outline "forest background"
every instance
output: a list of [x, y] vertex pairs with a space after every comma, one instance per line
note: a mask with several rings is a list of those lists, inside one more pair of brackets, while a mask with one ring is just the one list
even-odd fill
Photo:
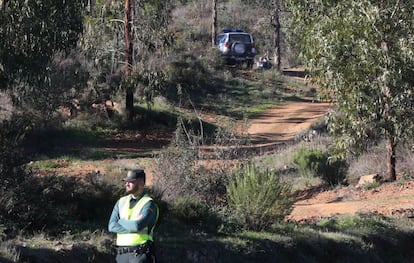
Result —
[[[149, 192], [157, 199], [163, 213], [158, 227], [157, 252], [160, 262], [256, 262], [271, 262], [274, 258], [291, 262], [345, 262], [410, 262], [413, 255], [409, 245], [413, 238], [411, 217], [399, 218], [373, 214], [333, 217], [298, 223], [286, 220], [299, 194], [353, 183], [364, 173], [378, 173], [388, 180], [402, 185], [411, 181], [412, 130], [413, 34], [413, 14], [407, 6], [409, 1], [392, 1], [386, 4], [379, 1], [308, 1], [307, 5], [299, 1], [223, 1], [49, 1], [5, 1], [1, 2], [0, 58], [1, 118], [1, 175], [0, 236], [2, 240], [0, 261], [8, 262], [113, 262], [113, 236], [106, 231], [106, 224], [113, 205], [124, 189], [118, 183], [129, 167], [142, 166], [152, 174]], [[337, 103], [337, 110], [328, 115], [328, 122], [321, 120], [287, 145], [264, 149], [253, 148], [245, 126], [247, 121], [267, 109], [283, 103], [326, 99]], [[271, 56], [276, 66], [267, 72], [224, 66], [219, 54], [212, 44], [213, 32], [224, 28], [242, 28], [254, 35], [259, 56]], [[283, 70], [304, 64], [315, 83], [283, 77]], [[378, 155], [385, 161], [373, 166], [371, 162], [361, 168], [361, 153], [366, 152], [377, 158], [376, 152], [383, 144], [387, 150], [385, 157], [380, 149]], [[117, 160], [106, 167], [94, 167], [86, 171], [76, 170], [76, 164], [106, 159]], [[303, 148], [302, 139], [310, 140], [311, 134], [318, 134], [318, 139]], [[402, 153], [398, 168], [395, 162], [397, 148]], [[382, 182], [374, 182], [365, 189], [379, 188]]]

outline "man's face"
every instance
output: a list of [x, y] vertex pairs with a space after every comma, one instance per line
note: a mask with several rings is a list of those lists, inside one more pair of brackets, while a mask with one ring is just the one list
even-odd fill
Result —
[[132, 194], [136, 196], [137, 195], [141, 193], [143, 188], [143, 180], [137, 179], [136, 180], [130, 181], [126, 181], [125, 184], [126, 193], [128, 194]]

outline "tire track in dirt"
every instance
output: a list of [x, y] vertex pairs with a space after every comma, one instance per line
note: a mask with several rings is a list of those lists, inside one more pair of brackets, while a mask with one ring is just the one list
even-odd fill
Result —
[[313, 123], [324, 116], [332, 105], [329, 103], [321, 103], [313, 102], [310, 100], [305, 100], [298, 102], [293, 102], [269, 109], [263, 112], [263, 113], [251, 120], [248, 130], [252, 144], [256, 147], [261, 148], [271, 148], [280, 144], [294, 140], [298, 134], [309, 129]]

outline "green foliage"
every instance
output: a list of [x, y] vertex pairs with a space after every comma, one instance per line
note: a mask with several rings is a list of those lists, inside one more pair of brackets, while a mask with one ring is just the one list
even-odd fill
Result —
[[0, 178], [3, 182], [0, 188], [7, 188], [9, 184], [14, 185], [18, 179], [19, 174], [22, 172], [22, 168], [20, 166], [24, 160], [22, 144], [27, 134], [31, 132], [32, 128], [29, 120], [22, 116], [14, 116], [9, 120], [3, 120], [0, 124]]
[[125, 35], [123, 23], [124, 17], [124, 1], [96, 1], [91, 6], [91, 10], [85, 20], [84, 33], [80, 42], [80, 49], [85, 58], [84, 64], [91, 76], [90, 86], [96, 93], [96, 100], [105, 100], [111, 97], [119, 90], [125, 91], [131, 88], [140, 100], [145, 101], [150, 107], [155, 96], [164, 91], [165, 78], [162, 69], [168, 59], [168, 49], [173, 43], [172, 35], [167, 25], [170, 23], [171, 1], [137, 1], [131, 11], [131, 29], [133, 65], [131, 65], [132, 75], [126, 78], [123, 74], [125, 59], [124, 55], [125, 43], [124, 39]]
[[392, 223], [391, 219], [386, 217], [382, 215], [364, 214], [358, 214], [353, 216], [349, 215], [341, 216], [337, 216], [330, 218], [324, 219], [318, 222], [317, 226], [321, 227], [330, 231], [337, 231], [356, 234], [361, 235], [384, 235], [390, 231], [389, 227]]
[[183, 196], [176, 199], [171, 203], [171, 212], [174, 218], [175, 218], [181, 222], [192, 224], [196, 224], [201, 222], [205, 220], [208, 216], [209, 212], [208, 206], [201, 200], [199, 198], [187, 196]]
[[325, 156], [322, 152], [323, 151], [312, 150], [305, 148], [299, 148], [295, 153], [293, 157], [293, 162], [298, 169], [301, 175], [305, 177], [313, 177], [318, 175], [318, 172], [322, 170], [321, 168], [327, 160]]
[[1, 188], [0, 207], [2, 222], [11, 230], [17, 231], [23, 228], [30, 230], [39, 230], [45, 228], [51, 233], [58, 233], [61, 231], [69, 229], [73, 230], [93, 226], [102, 226], [106, 225], [108, 216], [117, 198], [118, 190], [113, 187], [102, 182], [83, 181], [79, 178], [74, 177], [56, 176], [33, 177], [26, 173], [24, 177], [19, 178], [19, 185], [15, 185], [5, 189]]
[[59, 167], [59, 165], [56, 161], [52, 160], [44, 160], [46, 161], [39, 162], [37, 166], [39, 168], [43, 170], [55, 169], [55, 168]]
[[279, 177], [270, 171], [261, 172], [253, 165], [248, 165], [235, 176], [237, 177], [231, 179], [227, 188], [228, 200], [230, 208], [238, 215], [240, 220], [246, 229], [261, 231], [268, 228], [274, 223], [284, 218], [292, 210], [293, 201], [291, 194], [291, 186], [285, 182], [281, 181]]
[[6, 1], [2, 2], [0, 17], [1, 28], [0, 33], [1, 42], [0, 47], [0, 65], [2, 65], [0, 73], [0, 78], [7, 80], [8, 84], [18, 79], [22, 80], [42, 81], [44, 71], [46, 71], [53, 54], [57, 51], [68, 51], [69, 48], [74, 47], [79, 35], [82, 31], [82, 16], [81, 12], [83, 4], [83, 0], [71, 1], [61, 1], [48, 0], [44, 1]]
[[13, 104], [21, 110], [26, 110], [25, 115], [31, 115], [32, 122], [47, 120], [52, 118], [52, 112], [65, 102], [69, 102], [80, 88], [85, 86], [87, 73], [82, 69], [75, 55], [70, 56], [70, 52], [76, 45], [79, 35], [82, 31], [82, 14], [83, 0], [67, 1], [58, 1], [48, 0], [46, 1], [3, 1], [1, 5], [0, 20], [0, 40], [0, 87], [8, 91], [13, 100]]
[[380, 186], [381, 186], [382, 183], [378, 181], [374, 181], [376, 182], [367, 183], [363, 185], [364, 190], [369, 190], [377, 188]]
[[168, 25], [171, 21], [172, 1], [168, 0], [149, 0], [145, 1], [138, 1], [136, 10], [135, 8], [136, 16], [140, 18], [134, 21], [134, 27], [133, 32], [135, 33], [134, 38], [138, 40], [138, 44], [137, 53], [145, 60], [155, 53], [159, 54], [165, 53], [167, 49], [173, 42], [172, 36], [168, 30]]
[[[367, 149], [368, 143], [373, 140], [384, 139], [390, 141], [389, 160], [396, 154], [392, 148], [404, 139], [413, 135], [414, 120], [410, 117], [414, 109], [414, 95], [413, 91], [414, 75], [414, 17], [410, 1], [380, 1], [372, 0], [334, 1], [326, 0], [304, 1], [290, 0], [289, 8], [292, 12], [292, 31], [300, 45], [304, 61], [319, 85], [330, 95], [334, 95], [333, 99], [339, 107], [328, 115], [328, 128], [335, 136], [332, 154], [337, 157], [343, 158], [350, 153], [359, 154]], [[387, 174], [388, 180], [394, 180], [393, 174]], [[389, 171], [395, 174], [395, 167]]]
[[214, 76], [205, 66], [202, 61], [192, 55], [186, 55], [177, 61], [172, 61], [166, 69], [166, 73], [168, 77], [168, 81], [169, 85], [166, 91], [165, 95], [170, 99], [174, 101], [178, 101], [182, 97], [186, 98], [189, 94], [193, 94], [198, 93], [205, 94], [213, 90], [206, 90], [205, 87], [213, 88], [211, 84], [214, 84]]
[[[64, 117], [61, 113], [62, 109], [69, 109], [70, 112], [78, 107], [79, 93], [86, 87], [89, 74], [80, 62], [81, 58], [74, 52], [68, 54], [62, 53], [55, 53], [48, 66], [49, 67], [44, 78], [46, 79], [44, 82], [24, 84], [24, 90], [18, 94], [19, 97], [17, 105], [29, 115], [32, 117], [34, 123], [42, 124], [38, 126], [60, 127]], [[57, 120], [53, 122], [50, 121]]]
[[316, 150], [304, 148], [300, 148], [295, 153], [293, 157], [293, 162], [299, 170], [301, 175], [307, 177], [311, 176], [314, 177], [319, 177], [326, 183], [330, 185], [335, 185], [339, 184], [343, 182], [346, 176], [348, 165], [345, 160], [329, 160], [329, 156], [325, 153], [320, 150]]

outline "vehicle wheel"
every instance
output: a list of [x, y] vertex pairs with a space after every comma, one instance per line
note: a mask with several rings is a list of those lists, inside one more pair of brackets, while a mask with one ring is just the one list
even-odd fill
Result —
[[232, 50], [237, 54], [244, 54], [246, 51], [246, 45], [243, 43], [238, 42], [234, 42], [232, 46]]

